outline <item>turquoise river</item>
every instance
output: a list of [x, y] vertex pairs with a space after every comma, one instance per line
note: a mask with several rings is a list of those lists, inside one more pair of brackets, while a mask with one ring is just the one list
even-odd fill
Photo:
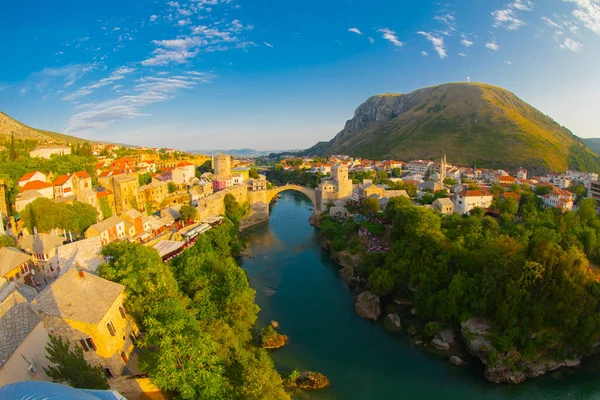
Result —
[[270, 221], [250, 228], [244, 234], [249, 238], [254, 258], [242, 260], [256, 293], [256, 300], [261, 309], [257, 326], [265, 326], [271, 319], [280, 322], [280, 331], [290, 336], [290, 343], [283, 348], [270, 351], [277, 368], [284, 376], [294, 369], [319, 371], [331, 379], [331, 386], [321, 391], [308, 394], [302, 398], [355, 400], [362, 399], [528, 399], [600, 399], [600, 359], [589, 359], [577, 372], [568, 371], [526, 382], [517, 386], [491, 384], [484, 380], [482, 367], [461, 368], [450, 365], [447, 360], [427, 353], [413, 346], [405, 335], [388, 333], [381, 323], [374, 323], [356, 316], [353, 305], [353, 293], [338, 275], [338, 267], [320, 246], [317, 229], [309, 225], [311, 202], [302, 194], [288, 191], [283, 193], [281, 198], [273, 207]]

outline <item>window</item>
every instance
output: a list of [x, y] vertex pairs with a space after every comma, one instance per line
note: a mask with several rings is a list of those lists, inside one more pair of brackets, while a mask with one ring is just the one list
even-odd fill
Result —
[[119, 306], [119, 311], [121, 315], [121, 316], [124, 320], [126, 317], [125, 311], [123, 307], [124, 306]]
[[110, 369], [111, 368], [105, 367], [104, 366], [104, 370], [106, 377], [106, 378], [110, 379], [114, 377]]
[[106, 325], [107, 328], [111, 336], [115, 336], [116, 334], [116, 332], [113, 324], [110, 320]]
[[124, 364], [127, 364], [128, 360], [128, 358], [125, 352], [122, 351], [121, 354], [122, 362], [123, 360]]
[[91, 337], [88, 338], [80, 340], [80, 343], [83, 350], [87, 352], [91, 350], [97, 350], [95, 343]]

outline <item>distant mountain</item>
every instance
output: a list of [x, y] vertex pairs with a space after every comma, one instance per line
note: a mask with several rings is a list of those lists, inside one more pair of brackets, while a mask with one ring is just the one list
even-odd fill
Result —
[[596, 153], [600, 155], [600, 138], [581, 138], [581, 139], [586, 146]]
[[242, 149], [236, 149], [224, 150], [220, 149], [208, 150], [195, 150], [189, 151], [192, 153], [209, 155], [213, 154], [217, 155], [218, 154], [223, 153], [234, 156], [241, 157], [255, 157], [264, 156], [268, 155], [272, 153], [281, 153], [296, 152], [299, 150], [266, 150], [264, 151], [247, 148]]
[[27, 140], [34, 140], [40, 142], [47, 143], [51, 142], [63, 144], [72, 143], [83, 143], [87, 141], [91, 143], [101, 143], [99, 142], [90, 140], [43, 130], [30, 127], [10, 117], [4, 113], [0, 111], [0, 140], [5, 140], [11, 137], [12, 133], [14, 133], [16, 139]]
[[353, 118], [347, 122], [344, 129], [328, 142], [320, 142], [302, 154], [315, 155], [343, 154], [376, 159], [439, 159], [445, 152], [450, 163], [464, 165], [513, 169], [521, 167], [537, 170], [565, 171], [568, 167], [586, 171], [591, 170], [600, 171], [600, 157], [586, 146], [582, 140], [560, 125], [507, 90], [489, 85], [474, 83], [452, 83], [425, 88], [406, 94], [387, 94], [374, 96], [358, 107]]

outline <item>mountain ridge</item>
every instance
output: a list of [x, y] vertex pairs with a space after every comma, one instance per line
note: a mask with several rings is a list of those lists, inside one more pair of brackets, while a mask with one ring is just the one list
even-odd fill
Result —
[[346, 154], [352, 156], [381, 159], [436, 159], [446, 152], [450, 162], [455, 164], [516, 169], [520, 167], [546, 170], [563, 171], [569, 168], [600, 171], [600, 157], [589, 149], [582, 141], [567, 129], [505, 89], [481, 83], [450, 83], [420, 89], [404, 94], [388, 93], [372, 96], [357, 108], [352, 119], [347, 121], [344, 128], [330, 142], [320, 142], [301, 154], [317, 155]]

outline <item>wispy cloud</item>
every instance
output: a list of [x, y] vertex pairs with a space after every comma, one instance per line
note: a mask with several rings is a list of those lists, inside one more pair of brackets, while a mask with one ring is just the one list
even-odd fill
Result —
[[506, 65], [512, 65], [512, 62], [508, 60], [506, 60], [504, 61]]
[[443, 37], [437, 35], [429, 32], [418, 31], [417, 34], [424, 36], [427, 40], [431, 42], [435, 50], [441, 59], [445, 58], [447, 55], [444, 45], [444, 41]]
[[190, 35], [168, 40], [154, 40], [153, 42], [157, 48], [153, 51], [152, 55], [153, 56], [141, 62], [143, 66], [163, 66], [173, 63], [180, 64], [185, 63], [194, 58], [201, 52], [207, 52], [224, 51], [234, 48], [243, 49], [256, 45], [252, 42], [243, 40], [239, 35], [242, 31], [254, 29], [252, 25], [245, 26], [239, 20], [235, 19], [230, 24], [214, 24], [214, 26], [201, 25], [192, 27]]
[[352, 27], [354, 28], [349, 28], [348, 31], [351, 32], [352, 32], [359, 35], [363, 35], [363, 34], [358, 28]]
[[491, 12], [494, 21], [492, 26], [497, 27], [502, 27], [511, 30], [517, 30], [526, 25], [524, 21], [518, 17], [518, 12], [523, 11], [532, 11], [534, 7], [533, 3], [528, 0], [517, 0], [514, 2], [506, 4], [504, 8]]
[[559, 46], [563, 49], [566, 49], [576, 53], [580, 52], [583, 48], [583, 44], [574, 40], [570, 38], [566, 38], [564, 42]]
[[421, 55], [425, 57], [429, 55], [426, 51], [421, 51]]
[[486, 43], [485, 46], [487, 48], [494, 51], [498, 51], [500, 47], [497, 43], [495, 39], [492, 39], [492, 40]]
[[368, 37], [369, 42], [372, 44], [373, 44], [375, 43], [375, 39], [371, 37]]
[[270, 48], [271, 48], [275, 47], [271, 44], [265, 41], [264, 44], [266, 46]]
[[576, 18], [584, 24], [584, 26], [593, 31], [595, 34], [600, 36], [600, 0], [563, 0], [575, 4], [577, 8], [572, 13]]
[[97, 129], [104, 129], [109, 123], [150, 115], [143, 112], [143, 108], [148, 105], [173, 99], [181, 90], [190, 89], [201, 83], [208, 83], [217, 77], [213, 74], [194, 71], [190, 71], [184, 75], [169, 77], [162, 77], [152, 76], [140, 78], [129, 93], [115, 99], [94, 103], [88, 103], [81, 106], [84, 111], [78, 113], [70, 118], [66, 131], [68, 133], [77, 133]]
[[395, 32], [387, 28], [383, 28], [378, 30], [378, 32], [382, 33], [382, 38], [390, 42], [394, 45], [398, 47], [403, 47], [404, 43], [400, 41], [397, 37]]
[[442, 15], [438, 15], [434, 17], [434, 21], [435, 20], [442, 23], [446, 25], [446, 30], [440, 32], [443, 34], [447, 36], [449, 35], [456, 30], [457, 27], [455, 17], [451, 14], [444, 14]]
[[467, 56], [466, 53], [462, 52], [458, 53], [458, 55], [462, 57], [466, 57]]
[[474, 42], [468, 39], [466, 35], [462, 35], [461, 44], [462, 45], [466, 47], [471, 47], [474, 43]]
[[84, 86], [77, 90], [69, 94], [66, 95], [61, 99], [71, 101], [86, 96], [92, 93], [96, 90], [103, 87], [111, 85], [115, 82], [124, 79], [128, 75], [134, 72], [136, 70], [134, 68], [124, 67], [120, 67], [115, 70], [107, 77], [101, 79], [95, 83]]

